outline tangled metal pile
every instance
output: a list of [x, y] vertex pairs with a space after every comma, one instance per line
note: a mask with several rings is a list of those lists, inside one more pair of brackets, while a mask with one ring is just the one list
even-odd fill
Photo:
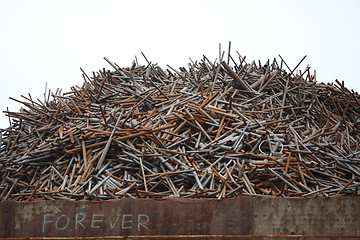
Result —
[[290, 69], [280, 56], [281, 61], [274, 60], [263, 65], [259, 62], [246, 63], [245, 58], [239, 55], [239, 64], [229, 54], [228, 61], [211, 62], [205, 57], [197, 62], [191, 62], [187, 68], [164, 70], [155, 64], [141, 66], [135, 63], [130, 68], [122, 68], [105, 58], [116, 71], [100, 71], [89, 78], [83, 70], [84, 82], [83, 87], [72, 87], [71, 92], [47, 94], [44, 101], [22, 96], [24, 100], [16, 100], [25, 106], [18, 112], [5, 111], [12, 120], [10, 128], [1, 130], [0, 147], [0, 200], [25, 201], [43, 199], [91, 199], [100, 200], [126, 197], [139, 198], [162, 198], [173, 197], [196, 198], [229, 198], [244, 195], [267, 195], [289, 197], [359, 195], [360, 155], [360, 98], [358, 94], [345, 88], [343, 83], [329, 84], [317, 83], [308, 66], [303, 72], [295, 69]]

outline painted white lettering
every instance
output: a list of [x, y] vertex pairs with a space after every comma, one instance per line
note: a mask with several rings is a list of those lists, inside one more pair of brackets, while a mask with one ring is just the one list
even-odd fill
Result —
[[[132, 223], [132, 214], [124, 214], [122, 218], [122, 229], [131, 229], [132, 225], [131, 227]], [[126, 218], [128, 218], [131, 220], [126, 220]]]
[[116, 226], [115, 225], [117, 222], [119, 218], [119, 215], [118, 215], [113, 224], [110, 218], [109, 224], [110, 223], [111, 230], [112, 229]]
[[[68, 227], [69, 223], [69, 217], [66, 215], [62, 215], [58, 217], [55, 223], [55, 227], [59, 230], [64, 230]], [[63, 226], [61, 226], [61, 224], [63, 221]], [[62, 220], [63, 219], [65, 220]]]
[[44, 214], [43, 221], [42, 232], [45, 232], [46, 224], [53, 222], [54, 221], [47, 219], [50, 217], [54, 216], [54, 214]]
[[122, 229], [128, 229], [137, 228], [138, 232], [150, 231], [151, 226], [150, 221], [149, 215], [141, 213], [135, 215], [131, 214], [120, 214], [109, 216], [105, 214], [99, 213], [95, 214], [83, 212], [75, 212], [74, 215], [56, 214], [44, 214], [43, 217], [41, 229], [42, 233], [48, 232], [49, 230], [53, 231], [55, 230], [59, 231], [68, 230], [79, 230], [92, 228], [93, 229], [98, 229], [105, 228], [111, 230], [119, 228]]
[[85, 229], [85, 227], [82, 223], [82, 221], [86, 218], [86, 214], [84, 213], [77, 213], [75, 219], [75, 229], [78, 229], [78, 225], [79, 225], [83, 228]]
[[138, 231], [142, 230], [141, 229], [141, 227], [142, 227], [148, 230], [149, 232], [150, 230], [145, 224], [149, 222], [149, 216], [145, 214], [138, 214]]
[[91, 223], [91, 227], [94, 228], [100, 228], [100, 227], [99, 225], [95, 225], [96, 223], [101, 222], [102, 222], [102, 219], [95, 219], [98, 217], [102, 217], [105, 215], [103, 214], [93, 214]]

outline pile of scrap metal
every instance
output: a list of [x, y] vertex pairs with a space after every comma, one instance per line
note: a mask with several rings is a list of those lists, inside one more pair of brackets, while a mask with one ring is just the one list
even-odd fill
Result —
[[338, 81], [333, 84], [317, 83], [308, 66], [305, 70], [290, 69], [284, 60], [247, 63], [240, 54], [236, 62], [229, 53], [227, 61], [210, 62], [206, 57], [178, 70], [170, 67], [166, 71], [155, 64], [140, 65], [136, 62], [130, 67], [122, 68], [105, 58], [115, 71], [99, 71], [90, 77], [83, 71], [84, 82], [82, 87], [72, 87], [70, 92], [63, 93], [59, 90], [54, 93], [45, 93], [45, 100], [33, 100], [30, 95], [17, 101], [24, 105], [19, 112], [5, 111], [13, 123], [6, 129], [1, 129], [0, 148], [0, 200], [29, 201], [42, 199], [101, 200], [129, 197], [134, 198], [231, 198], [243, 195], [293, 197], [318, 196], [359, 195], [360, 155], [360, 97], [358, 93], [351, 91]]

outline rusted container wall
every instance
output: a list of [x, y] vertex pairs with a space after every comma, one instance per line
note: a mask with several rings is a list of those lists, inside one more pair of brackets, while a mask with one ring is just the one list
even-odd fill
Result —
[[254, 198], [252, 202], [253, 208], [253, 233], [261, 235], [271, 234], [284, 235], [305, 235], [328, 236], [360, 236], [360, 197], [340, 197], [338, 198]]
[[193, 200], [173, 199], [163, 200], [141, 199], [123, 199], [116, 201], [93, 202], [89, 201], [47, 201], [22, 203], [6, 202], [1, 202], [2, 214], [1, 218], [2, 228], [1, 237], [78, 237], [83, 236], [158, 235], [214, 234], [251, 234], [252, 226], [252, 213], [251, 198], [243, 198], [239, 199], [228, 199], [220, 201], [214, 200]]
[[92, 201], [46, 201], [21, 203], [11, 202], [0, 202], [0, 237], [15, 238], [38, 237], [63, 237], [120, 236], [171, 235], [285, 235], [292, 234], [303, 235], [360, 236], [360, 197], [318, 199], [314, 198], [262, 198], [240, 197], [242, 198], [220, 200], [210, 199], [193, 200], [181, 199], [166, 199], [162, 200], [150, 199], [124, 199], [113, 201], [96, 202]]

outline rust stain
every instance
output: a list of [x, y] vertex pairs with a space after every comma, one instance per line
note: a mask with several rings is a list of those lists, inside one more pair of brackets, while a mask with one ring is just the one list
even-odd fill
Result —
[[63, 206], [64, 205], [60, 202], [55, 203], [57, 204], [48, 204], [44, 201], [45, 202], [31, 202], [27, 204], [25, 204], [17, 211], [15, 211], [15, 229], [19, 231], [21, 227], [24, 223], [33, 221], [35, 216], [44, 213], [50, 213], [55, 214], [60, 213]]

